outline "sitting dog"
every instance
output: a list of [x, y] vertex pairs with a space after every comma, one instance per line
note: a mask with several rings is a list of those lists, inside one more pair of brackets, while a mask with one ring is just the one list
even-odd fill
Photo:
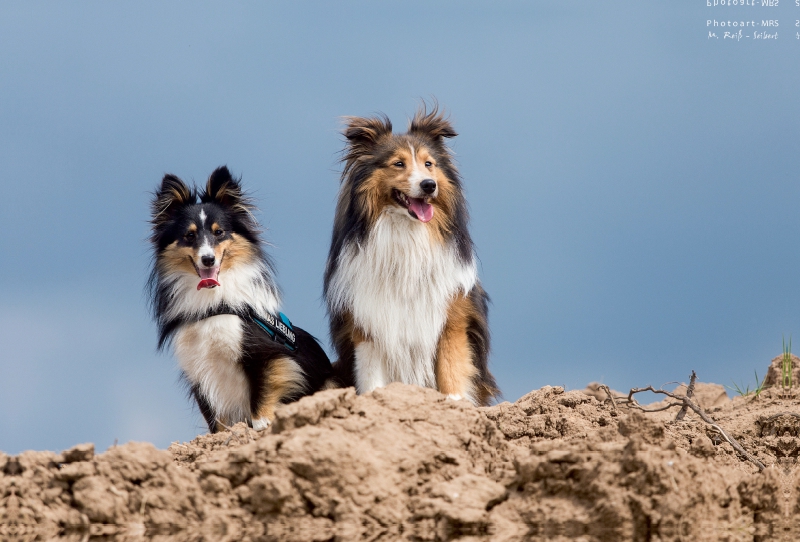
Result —
[[434, 388], [454, 399], [466, 398], [477, 405], [486, 405], [500, 393], [488, 368], [489, 332], [487, 321], [487, 297], [478, 279], [475, 253], [467, 227], [468, 214], [460, 177], [444, 139], [458, 135], [435, 106], [429, 113], [424, 105], [415, 115], [406, 134], [394, 134], [388, 117], [348, 118], [344, 133], [347, 143], [330, 250], [324, 280], [324, 292], [330, 319], [330, 331], [339, 359], [333, 368], [338, 385], [354, 385], [361, 394], [395, 381]]
[[186, 381], [212, 433], [238, 422], [245, 422], [258, 430], [268, 427], [278, 404], [292, 401], [319, 390], [331, 373], [330, 361], [314, 337], [291, 323], [279, 310], [280, 301], [271, 261], [263, 251], [258, 225], [253, 215], [254, 207], [226, 167], [220, 167], [210, 175], [204, 193], [199, 194], [174, 175], [166, 175], [152, 201], [151, 211], [153, 262], [149, 283], [153, 314], [159, 330], [158, 349], [171, 342]]

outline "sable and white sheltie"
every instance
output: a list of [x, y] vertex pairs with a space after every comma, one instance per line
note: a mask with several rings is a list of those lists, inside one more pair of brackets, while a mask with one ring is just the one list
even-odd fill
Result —
[[361, 394], [395, 381], [434, 388], [454, 399], [464, 398], [483, 406], [500, 393], [488, 368], [489, 334], [487, 319], [487, 296], [479, 282], [473, 244], [467, 228], [468, 214], [460, 178], [445, 140], [457, 135], [449, 121], [434, 107], [429, 113], [424, 105], [411, 120], [407, 134], [393, 134], [389, 118], [347, 118], [344, 132], [347, 142], [331, 245], [325, 274], [324, 291], [330, 318], [330, 333], [339, 358], [333, 369], [339, 385], [354, 385]]
[[279, 295], [271, 262], [262, 249], [258, 225], [252, 214], [254, 207], [225, 166], [212, 172], [202, 195], [174, 175], [165, 175], [151, 203], [153, 266], [148, 285], [155, 319], [159, 329], [159, 349], [171, 342], [188, 385], [212, 433], [243, 420], [256, 429], [264, 429], [271, 423], [277, 404], [292, 401], [319, 390], [331, 373], [331, 365], [324, 351], [313, 337], [290, 322], [279, 310]]

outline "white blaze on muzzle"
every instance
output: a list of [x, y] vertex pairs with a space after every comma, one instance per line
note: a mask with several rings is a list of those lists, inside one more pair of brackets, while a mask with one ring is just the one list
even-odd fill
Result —
[[203, 244], [198, 251], [198, 258], [200, 259], [200, 263], [202, 263], [202, 257], [215, 257], [215, 252], [213, 247], [209, 243], [207, 239], [205, 239]]
[[[220, 268], [216, 259], [215, 251], [206, 238], [198, 253], [199, 262], [195, 266], [201, 280], [198, 284], [197, 289], [212, 288], [219, 286], [218, 276]], [[214, 258], [214, 265], [210, 267], [206, 267], [203, 263], [203, 257], [210, 257]]]
[[426, 223], [432, 219], [434, 212], [433, 206], [429, 203], [429, 199], [437, 194], [438, 190], [431, 194], [426, 194], [420, 186], [423, 180], [430, 178], [426, 170], [420, 168], [416, 158], [416, 151], [410, 143], [412, 170], [408, 179], [410, 191], [408, 208], [419, 221]]

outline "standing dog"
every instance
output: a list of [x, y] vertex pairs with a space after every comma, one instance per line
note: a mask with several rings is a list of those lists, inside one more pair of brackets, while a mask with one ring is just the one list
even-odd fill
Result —
[[279, 295], [271, 262], [262, 249], [258, 226], [252, 214], [254, 208], [226, 167], [219, 167], [209, 178], [204, 192], [199, 195], [176, 176], [166, 174], [152, 202], [152, 230], [153, 266], [148, 285], [155, 319], [159, 329], [159, 349], [172, 342], [183, 374], [211, 432], [238, 422], [246, 422], [256, 429], [265, 429], [270, 423], [278, 404], [292, 401], [318, 390], [330, 375], [331, 367], [325, 352], [311, 335], [291, 323], [279, 310]]
[[339, 359], [334, 368], [339, 385], [354, 385], [361, 394], [395, 381], [434, 388], [453, 398], [466, 398], [478, 405], [486, 405], [500, 392], [488, 368], [489, 334], [487, 319], [487, 296], [479, 283], [473, 244], [467, 228], [468, 214], [461, 181], [445, 139], [457, 136], [448, 120], [435, 108], [429, 113], [424, 106], [414, 117], [406, 134], [394, 134], [389, 118], [348, 118], [344, 132], [347, 144], [330, 251], [326, 268], [324, 290], [330, 318], [330, 331]]

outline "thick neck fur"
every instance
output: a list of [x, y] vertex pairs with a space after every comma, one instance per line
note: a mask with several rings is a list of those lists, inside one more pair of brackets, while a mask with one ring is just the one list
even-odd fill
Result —
[[384, 370], [391, 380], [431, 387], [436, 386], [433, 363], [439, 336], [446, 321], [449, 304], [456, 293], [467, 294], [477, 283], [476, 263], [471, 251], [468, 258], [464, 258], [455, 239], [444, 239], [433, 234], [427, 225], [409, 217], [405, 210], [389, 207], [384, 210], [361, 242], [354, 238], [344, 243], [335, 262], [329, 262], [329, 277], [326, 283], [326, 298], [330, 312], [335, 315], [345, 311], [352, 313], [355, 325], [362, 330], [385, 363]]
[[242, 263], [219, 274], [223, 286], [211, 289], [205, 288], [197, 291], [198, 278], [196, 274], [185, 273], [165, 274], [160, 271], [157, 260], [151, 279], [151, 286], [153, 290], [153, 305], [159, 330], [159, 348], [165, 345], [181, 323], [194, 321], [214, 310], [225, 306], [235, 311], [245, 312], [249, 306], [258, 314], [275, 313], [280, 309], [280, 296], [269, 261], [260, 257], [251, 262]]

